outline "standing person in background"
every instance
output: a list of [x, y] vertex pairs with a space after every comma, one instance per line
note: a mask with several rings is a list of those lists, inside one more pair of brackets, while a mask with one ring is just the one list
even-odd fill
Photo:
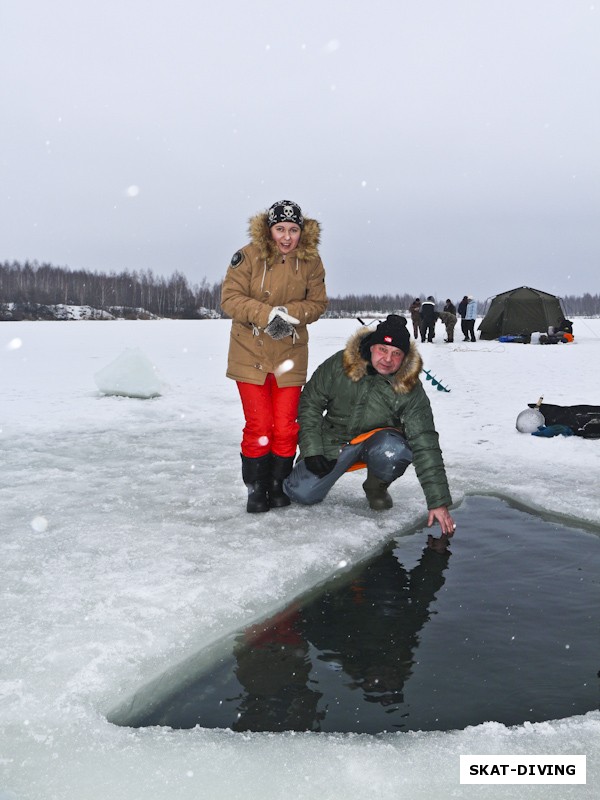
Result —
[[467, 305], [464, 320], [466, 326], [467, 336], [467, 342], [470, 336], [470, 342], [475, 342], [476, 340], [474, 329], [475, 323], [477, 316], [477, 303], [470, 294], [467, 298]]
[[446, 299], [446, 300], [443, 311], [452, 314], [456, 316], [457, 314], [456, 306], [454, 305], [450, 299]]
[[421, 342], [433, 342], [435, 334], [435, 325], [437, 318], [437, 313], [435, 309], [434, 297], [428, 296], [427, 300], [422, 302], [420, 311], [421, 321], [420, 326]]
[[465, 318], [468, 302], [468, 296], [464, 295], [457, 308], [457, 312], [461, 319], [461, 329], [464, 337], [464, 341], [469, 341], [468, 328], [466, 324]]
[[327, 307], [324, 268], [319, 254], [320, 226], [316, 220], [305, 218], [299, 205], [284, 199], [249, 220], [250, 243], [234, 253], [222, 286], [221, 307], [232, 320], [226, 376], [237, 382], [245, 418], [241, 448], [242, 476], [248, 490], [247, 512], [254, 513], [287, 506], [290, 502], [282, 488], [282, 483], [292, 469], [298, 438], [297, 410], [302, 386], [306, 383], [308, 360], [308, 324], [317, 320]]
[[414, 338], [417, 339], [419, 338], [421, 318], [420, 312], [421, 306], [421, 301], [418, 297], [409, 305], [409, 310], [413, 327]]

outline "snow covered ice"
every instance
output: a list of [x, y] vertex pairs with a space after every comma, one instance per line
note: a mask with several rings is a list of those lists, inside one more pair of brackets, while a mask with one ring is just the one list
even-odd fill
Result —
[[[0, 799], [11, 800], [246, 798], [418, 798], [484, 796], [503, 799], [517, 796], [512, 786], [462, 788], [459, 783], [459, 754], [587, 754], [587, 786], [561, 786], [560, 799], [595, 797], [600, 780], [600, 713], [510, 728], [494, 722], [446, 733], [402, 733], [378, 735], [240, 734], [216, 730], [124, 729], [107, 723], [106, 714], [143, 685], [222, 636], [270, 613], [316, 583], [369, 553], [394, 534], [425, 518], [424, 499], [412, 468], [391, 489], [395, 509], [379, 515], [368, 512], [357, 473], [344, 476], [321, 505], [247, 516], [238, 449], [243, 421], [236, 385], [224, 377], [229, 321], [162, 321], [3, 323], [0, 329], [1, 554], [2, 558], [0, 658]], [[543, 347], [493, 342], [445, 345], [439, 333], [435, 344], [419, 345], [426, 365], [451, 392], [439, 392], [423, 381], [432, 403], [455, 502], [467, 494], [497, 493], [537, 509], [600, 525], [596, 480], [599, 442], [576, 437], [544, 439], [516, 432], [515, 418], [542, 394], [545, 402], [564, 405], [600, 403], [600, 375], [595, 367], [600, 349], [600, 320], [576, 320], [574, 344]], [[166, 384], [151, 402], [100, 394], [93, 377], [127, 347], [144, 352]], [[311, 326], [310, 370], [340, 347], [359, 324], [352, 320], [322, 320]], [[518, 787], [519, 798], [546, 798], [550, 788], [532, 785]]]

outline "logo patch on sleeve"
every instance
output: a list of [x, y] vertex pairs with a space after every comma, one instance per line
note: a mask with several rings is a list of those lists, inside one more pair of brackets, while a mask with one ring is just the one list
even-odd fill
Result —
[[238, 250], [231, 258], [230, 267], [235, 268], [241, 264], [244, 259], [244, 255], [243, 252]]

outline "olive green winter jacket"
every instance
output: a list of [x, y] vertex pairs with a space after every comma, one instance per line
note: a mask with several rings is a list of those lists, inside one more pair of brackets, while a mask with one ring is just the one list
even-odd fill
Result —
[[374, 371], [369, 361], [362, 357], [360, 347], [363, 338], [371, 333], [373, 329], [363, 328], [351, 337], [345, 349], [336, 353], [319, 366], [303, 389], [299, 409], [300, 434], [299, 443], [302, 457], [322, 454], [329, 459], [336, 459], [342, 446], [358, 435], [378, 427], [393, 427], [402, 431], [413, 452], [413, 463], [429, 509], [451, 505], [452, 501], [445, 472], [438, 435], [435, 429], [430, 403], [419, 377], [422, 367], [422, 360], [413, 342], [397, 373], [389, 376], [382, 376]]

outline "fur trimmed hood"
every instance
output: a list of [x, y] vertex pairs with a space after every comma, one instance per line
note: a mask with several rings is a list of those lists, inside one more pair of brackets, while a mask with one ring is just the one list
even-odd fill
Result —
[[[260, 258], [272, 263], [280, 259], [280, 253], [271, 235], [268, 223], [268, 212], [264, 211], [250, 218], [248, 231], [253, 244], [258, 247]], [[304, 224], [297, 249], [292, 253], [302, 260], [314, 259], [319, 257], [318, 248], [321, 230], [320, 223], [313, 219], [304, 217]]]
[[[361, 352], [361, 347], [366, 337], [373, 333], [374, 328], [361, 328], [349, 339], [343, 354], [343, 366], [345, 373], [350, 380], [357, 382], [366, 376], [370, 362], [364, 358]], [[415, 343], [411, 340], [409, 352], [405, 356], [398, 371], [389, 377], [390, 384], [397, 394], [409, 394], [421, 378], [419, 378], [423, 365], [422, 358], [416, 347]]]

